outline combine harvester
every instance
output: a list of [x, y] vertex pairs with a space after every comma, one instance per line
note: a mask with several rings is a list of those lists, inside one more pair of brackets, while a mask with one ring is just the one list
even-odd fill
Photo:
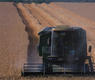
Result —
[[35, 74], [35, 73], [46, 74], [61, 73], [63, 74], [70, 73], [77, 74], [75, 73], [84, 74], [94, 73], [94, 63], [93, 59], [91, 55], [91, 48], [93, 47], [89, 46], [88, 52], [87, 49], [86, 32], [85, 30], [79, 27], [73, 27], [63, 26], [59, 26], [57, 27], [47, 27], [38, 33], [39, 37], [40, 37], [38, 49], [39, 53], [39, 57], [40, 55], [43, 59], [43, 64], [37, 63], [39, 64], [31, 63], [24, 64], [24, 69], [23, 67], [22, 75]]

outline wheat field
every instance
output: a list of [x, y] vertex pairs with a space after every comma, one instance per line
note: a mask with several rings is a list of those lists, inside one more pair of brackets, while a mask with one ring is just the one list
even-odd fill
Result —
[[[42, 61], [38, 54], [36, 47], [37, 48], [39, 38], [38, 33], [41, 30], [45, 27], [48, 26], [50, 27], [60, 25], [67, 25], [74, 26], [72, 25], [80, 26], [86, 30], [87, 32], [87, 39], [90, 45], [91, 44], [93, 47], [93, 58], [95, 54], [94, 48], [95, 44], [95, 37], [93, 37], [95, 33], [94, 27], [95, 25], [95, 21], [90, 20], [86, 18], [80, 16], [64, 8], [60, 7], [53, 3], [47, 4], [46, 3], [38, 4], [33, 3], [29, 4], [19, 3], [14, 5], [14, 3], [0, 3], [0, 41], [0, 80], [95, 80], [95, 77], [90, 75], [86, 76], [82, 76], [66, 75], [56, 75], [42, 76], [44, 75], [23, 77], [21, 75], [21, 71], [24, 63], [26, 62], [29, 56], [32, 56], [34, 58], [28, 60], [30, 62], [35, 62], [39, 61], [40, 62]], [[30, 42], [28, 38], [28, 37], [32, 37], [32, 39]], [[27, 32], [25, 31], [26, 27], [28, 29]], [[8, 12], [10, 12], [10, 15], [7, 15]], [[6, 25], [5, 23], [6, 21]], [[29, 47], [30, 45], [30, 49]], [[1, 27], [2, 26], [4, 27]]]

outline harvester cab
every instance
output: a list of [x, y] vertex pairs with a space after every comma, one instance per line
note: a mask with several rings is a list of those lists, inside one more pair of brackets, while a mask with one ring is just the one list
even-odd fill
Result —
[[[38, 33], [39, 37], [40, 37], [39, 40], [39, 47], [38, 45], [39, 57], [40, 55], [43, 59], [43, 64], [42, 69], [43, 70], [39, 71], [45, 74], [51, 73], [49, 74], [54, 73], [87, 73], [94, 72], [93, 65], [93, 63], [90, 56], [87, 55], [87, 46], [86, 35], [86, 31], [83, 29], [79, 27], [60, 26], [56, 26], [58, 27], [47, 27], [43, 29], [43, 30]], [[91, 51], [91, 46], [89, 50]], [[38, 67], [37, 69], [39, 70]]]

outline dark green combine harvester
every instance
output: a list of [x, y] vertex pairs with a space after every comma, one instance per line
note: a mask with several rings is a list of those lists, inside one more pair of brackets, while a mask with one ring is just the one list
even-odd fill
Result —
[[[39, 53], [39, 57], [40, 55], [43, 59], [43, 64], [37, 64], [36, 63], [37, 67], [33, 67], [34, 63], [33, 65], [32, 63], [27, 65], [26, 63], [26, 65], [31, 67], [29, 68], [25, 68], [23, 72], [24, 72], [24, 75], [29, 74], [40, 73], [47, 74], [60, 73], [64, 74], [69, 73], [85, 73], [83, 74], [89, 73], [87, 74], [92, 73], [94, 73], [94, 66], [93, 68], [94, 62], [93, 64], [91, 56], [88, 56], [87, 51], [87, 46], [86, 35], [86, 31], [83, 29], [79, 27], [74, 27], [62, 26], [59, 26], [55, 27], [47, 27], [38, 33], [40, 37], [38, 49]], [[89, 55], [91, 52], [91, 46], [89, 46]]]

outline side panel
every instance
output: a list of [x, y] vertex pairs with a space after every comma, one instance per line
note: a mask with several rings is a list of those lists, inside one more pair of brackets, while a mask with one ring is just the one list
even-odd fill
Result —
[[38, 49], [39, 51], [39, 56], [44, 56], [42, 55], [48, 54], [49, 56], [50, 52], [50, 48], [51, 44], [50, 34], [45, 34], [47, 35], [41, 35], [40, 37]]

